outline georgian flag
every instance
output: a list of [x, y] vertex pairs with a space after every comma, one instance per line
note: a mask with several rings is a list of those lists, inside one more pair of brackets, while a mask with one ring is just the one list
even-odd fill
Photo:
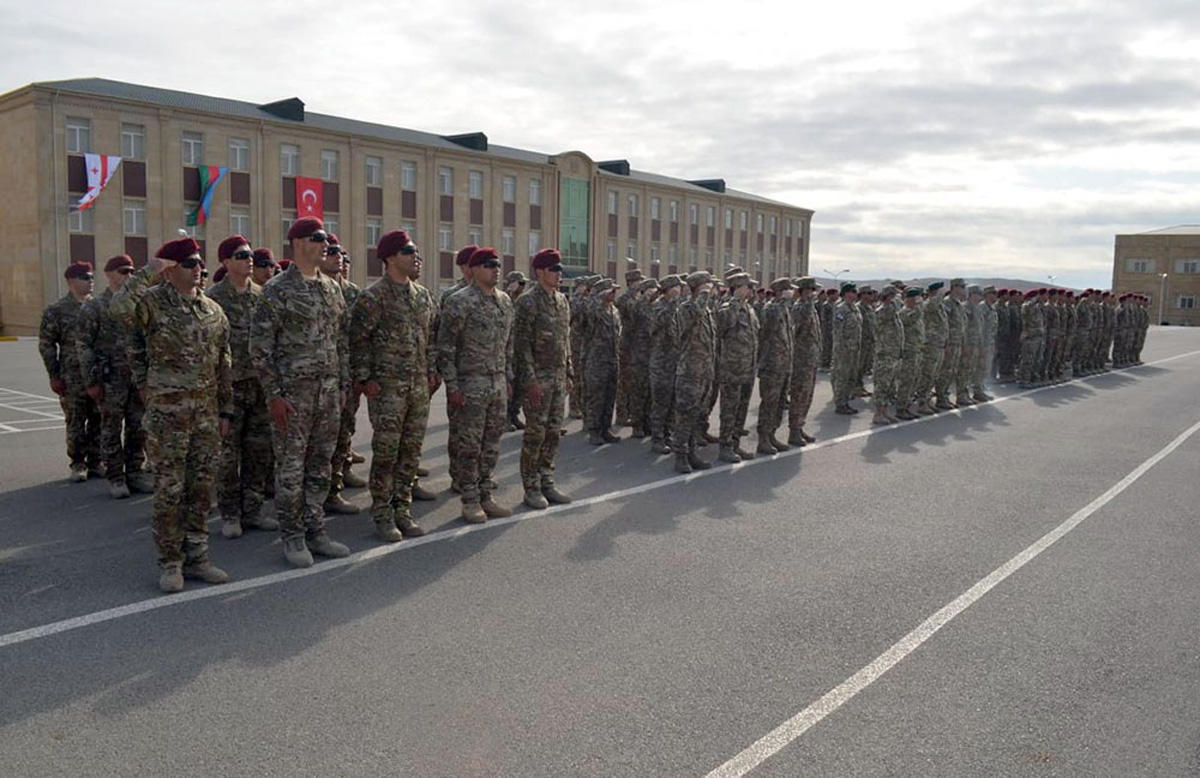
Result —
[[84, 154], [87, 177], [87, 189], [85, 193], [77, 203], [77, 209], [83, 211], [90, 207], [111, 179], [122, 159], [120, 156], [110, 156], [91, 153]]

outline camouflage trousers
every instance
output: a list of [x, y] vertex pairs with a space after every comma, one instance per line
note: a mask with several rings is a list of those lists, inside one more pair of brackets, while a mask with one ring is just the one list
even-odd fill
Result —
[[233, 386], [233, 416], [230, 420], [231, 433], [221, 440], [217, 472], [217, 503], [224, 519], [252, 520], [258, 517], [265, 499], [266, 480], [271, 476], [270, 466], [272, 442], [271, 422], [264, 393], [257, 379], [251, 378], [236, 382]]
[[720, 396], [719, 427], [718, 434], [720, 445], [724, 447], [736, 446], [746, 422], [750, 398], [753, 391], [753, 383], [722, 382], [719, 392]]
[[463, 504], [476, 504], [488, 498], [497, 488], [492, 476], [499, 457], [500, 441], [507, 422], [506, 415], [507, 391], [505, 375], [501, 374], [493, 377], [482, 377], [460, 380], [459, 388], [466, 398], [466, 405], [456, 410], [450, 419], [449, 438], [453, 443], [453, 453], [449, 463], [451, 478], [459, 487]]
[[858, 348], [846, 348], [835, 349], [832, 360], [831, 369], [831, 380], [835, 405], [842, 406], [850, 402], [854, 388], [860, 363]]
[[675, 384], [673, 370], [652, 370], [649, 375], [650, 389], [650, 433], [655, 440], [669, 441], [669, 429], [673, 417]]
[[947, 349], [936, 377], [935, 388], [939, 402], [949, 402], [951, 390], [958, 374], [962, 353], [962, 344], [952, 342], [947, 344]]
[[714, 380], [710, 384], [710, 389], [705, 401], [706, 405], [705, 409], [700, 415], [697, 427], [697, 432], [703, 435], [707, 435], [709, 429], [711, 416], [713, 411], [717, 406], [720, 392], [721, 384]]
[[145, 431], [143, 425], [145, 406], [132, 382], [132, 378], [126, 370], [125, 375], [115, 380], [103, 383], [104, 397], [100, 405], [100, 446], [106, 477], [111, 481], [121, 481], [128, 475], [141, 472], [145, 464]]
[[[585, 415], [583, 391], [583, 381], [581, 379], [575, 381], [569, 393], [570, 411], [572, 417], [582, 417]], [[575, 337], [572, 337], [572, 364], [579, 368], [583, 365], [583, 355], [581, 345], [575, 342]], [[582, 377], [582, 370], [580, 369], [578, 374]]]
[[922, 349], [914, 348], [902, 357], [896, 380], [896, 402], [897, 408], [908, 408], [914, 401], [918, 392], [918, 386], [922, 373]]
[[356, 392], [350, 392], [346, 401], [342, 406], [336, 444], [331, 459], [331, 479], [330, 497], [344, 489], [343, 477], [345, 469], [350, 466], [349, 459], [352, 441], [356, 428], [356, 419], [360, 404], [360, 395]]
[[978, 350], [976, 357], [973, 362], [970, 378], [970, 389], [972, 393], [984, 393], [986, 384], [994, 375], [993, 368], [995, 356], [994, 351], [994, 346], [985, 346]]
[[763, 372], [758, 376], [760, 401], [758, 416], [757, 431], [760, 440], [774, 434], [782, 422], [785, 405], [789, 398], [789, 388], [791, 373], [790, 368], [787, 372]]
[[965, 345], [959, 348], [959, 354], [952, 381], [954, 392], [957, 397], [966, 397], [970, 392], [970, 377], [974, 367], [974, 361], [978, 350], [969, 348]]
[[916, 393], [918, 402], [924, 404], [932, 401], [932, 395], [936, 387], [938, 376], [941, 370], [942, 364], [946, 357], [946, 348], [944, 344], [925, 344], [921, 359], [921, 371]]
[[1043, 341], [1040, 336], [1028, 335], [1021, 338], [1021, 356], [1018, 371], [1018, 380], [1024, 384], [1032, 383], [1038, 376], [1038, 360], [1043, 348]]
[[368, 411], [373, 431], [369, 486], [371, 497], [371, 516], [377, 522], [386, 522], [410, 515], [412, 493], [428, 420], [430, 401], [427, 376], [421, 375], [406, 380], [380, 379], [381, 393], [367, 399]]
[[554, 483], [555, 462], [560, 440], [560, 431], [564, 418], [566, 398], [566, 375], [542, 374], [535, 378], [541, 390], [541, 401], [536, 407], [532, 406], [526, 392], [523, 402], [525, 422], [520, 459], [520, 471], [523, 485], [526, 490], [536, 490]]
[[864, 388], [865, 376], [873, 374], [874, 363], [875, 359], [875, 347], [873, 339], [864, 338], [860, 344], [860, 364], [855, 384], [857, 388]]
[[171, 563], [196, 563], [206, 561], [208, 552], [208, 531], [207, 527], [219, 440], [217, 403], [214, 394], [180, 391], [151, 396], [146, 408], [147, 450], [155, 470], [152, 528], [160, 565]]
[[832, 360], [832, 334], [831, 330], [826, 330], [823, 325], [823, 330], [821, 344], [821, 353], [819, 366], [826, 369], [830, 368]]
[[619, 351], [618, 367], [615, 400], [615, 407], [616, 419], [620, 424], [630, 420], [633, 369], [631, 352], [628, 344], [621, 344]]
[[702, 422], [707, 427], [707, 418], [710, 412], [709, 399], [712, 392], [713, 381], [708, 378], [677, 378], [674, 384], [674, 405], [672, 446], [675, 451], [685, 453], [694, 449], [697, 434]]
[[906, 403], [901, 402], [898, 388], [901, 364], [901, 360], [897, 357], [890, 354], [886, 355], [879, 354], [875, 357], [874, 364], [873, 394], [876, 407], [883, 407], [890, 404], [895, 405], [899, 408], [905, 407]]
[[618, 365], [594, 360], [585, 364], [583, 373], [585, 414], [584, 429], [590, 432], [601, 433], [612, 426], [617, 387]]
[[334, 376], [300, 381], [285, 386], [285, 396], [297, 410], [284, 430], [272, 424], [272, 433], [275, 462], [275, 500], [281, 535], [286, 539], [306, 535], [311, 538], [324, 530], [324, 504], [330, 489], [330, 464], [340, 424], [341, 392], [338, 380]]
[[67, 454], [71, 466], [82, 465], [97, 467], [101, 464], [101, 456], [98, 443], [101, 437], [101, 416], [96, 404], [86, 392], [84, 387], [68, 384], [66, 393], [58, 398], [64, 416]]
[[791, 379], [789, 384], [788, 407], [788, 415], [789, 429], [793, 430], [802, 428], [806, 424], [808, 414], [812, 404], [815, 388], [817, 373], [817, 361], [808, 362], [794, 358]]
[[1072, 344], [1071, 359], [1074, 375], [1080, 375], [1086, 369], [1087, 361], [1089, 338], [1086, 332], [1076, 333]]
[[651, 396], [649, 370], [649, 365], [642, 362], [635, 362], [631, 367], [628, 414], [630, 423], [635, 429], [648, 432], [651, 428], [650, 418], [651, 414]]

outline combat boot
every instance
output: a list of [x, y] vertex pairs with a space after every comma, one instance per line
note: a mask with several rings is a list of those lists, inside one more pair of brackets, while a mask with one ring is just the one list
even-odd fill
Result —
[[604, 428], [601, 433], [602, 440], [606, 443], [620, 443], [620, 438], [612, 433], [612, 431], [608, 428]]
[[503, 507], [497, 504], [491, 496], [492, 495], [488, 495], [481, 498], [480, 506], [488, 518], [504, 518], [511, 517], [513, 513], [512, 509]]
[[130, 497], [130, 490], [125, 481], [122, 480], [118, 481], [111, 481], [109, 485], [109, 490], [110, 496], [114, 499], [125, 499]]
[[487, 516], [485, 512], [481, 507], [479, 503], [463, 503], [461, 516], [468, 524], [481, 524], [487, 521]]
[[133, 473], [127, 474], [126, 481], [132, 492], [147, 494], [154, 492], [154, 478], [148, 473], [140, 471]]
[[707, 444], [718, 443], [719, 441], [718, 437], [714, 436], [706, 430], [699, 433], [699, 438], [703, 441], [702, 445]]
[[605, 444], [605, 440], [600, 433], [593, 431], [588, 431], [588, 444], [595, 446], [600, 446]]
[[808, 443], [814, 443], [816, 440], [815, 436], [813, 436], [804, 431], [802, 427], [800, 429], [801, 434]]
[[738, 463], [742, 461], [742, 459], [732, 446], [726, 445], [722, 445], [719, 450], [718, 459], [721, 461], [731, 463]]
[[893, 423], [887, 418], [882, 409], [877, 409], [872, 419], [872, 424], [885, 425]]
[[906, 407], [898, 410], [895, 417], [900, 420], [912, 420], [919, 417]]
[[771, 433], [768, 437], [769, 442], [778, 452], [782, 452], [790, 450], [791, 446], [781, 442], [776, 438], [774, 433]]
[[794, 428], [789, 431], [789, 435], [787, 441], [789, 445], [801, 447], [807, 444], [807, 442], [800, 428]]
[[518, 415], [510, 416], [509, 421], [510, 425], [516, 430], [524, 430], [526, 425], [523, 422]]
[[922, 416], [928, 416], [937, 413], [930, 406], [928, 401], [918, 404], [915, 410], [915, 413]]
[[365, 462], [365, 457], [361, 454], [355, 450], [351, 449], [348, 455], [348, 461], [353, 464], [357, 464]]
[[531, 489], [525, 491], [523, 502], [527, 506], [535, 510], [543, 510], [549, 507], [549, 503], [546, 497], [539, 490]]
[[279, 523], [273, 516], [260, 514], [256, 516], [244, 518], [241, 523], [243, 528], [250, 528], [268, 531], [277, 531], [279, 528]]
[[841, 415], [852, 415], [856, 413], [855, 409], [850, 406], [845, 404], [835, 406], [835, 413]]
[[243, 533], [241, 522], [238, 518], [223, 518], [221, 533], [226, 539], [235, 539], [241, 537]]
[[764, 436], [760, 435], [757, 442], [756, 453], [762, 455], [775, 455], [777, 451], [769, 439], [769, 436]]
[[303, 535], [284, 539], [284, 552], [286, 560], [294, 567], [305, 568], [313, 566], [313, 558], [311, 553], [308, 548]]
[[430, 471], [426, 468], [419, 465], [416, 469], [416, 477], [427, 477], [430, 475]]
[[675, 461], [674, 465], [676, 472], [683, 474], [692, 473], [693, 469], [690, 464], [690, 459], [687, 453], [678, 450], [675, 454]]
[[749, 451], [741, 446], [739, 441], [735, 444], [734, 449], [735, 453], [743, 460], [751, 460], [756, 457], [755, 453]]
[[541, 490], [542, 495], [546, 498], [548, 502], [555, 504], [571, 504], [572, 498], [558, 489], [554, 483], [543, 483]]
[[706, 470], [711, 468], [712, 464], [701, 458], [694, 451], [688, 452], [688, 463], [693, 470]]
[[184, 581], [180, 563], [168, 563], [163, 566], [160, 574], [159, 583], [160, 592], [171, 593], [182, 591], [184, 587]]
[[955, 404], [959, 407], [966, 407], [974, 405], [976, 403], [969, 397], [964, 395], [956, 397]]
[[348, 556], [350, 552], [349, 548], [340, 542], [334, 541], [323, 531], [311, 537], [306, 539], [306, 544], [309, 550], [312, 554], [319, 555], [331, 558], [340, 558]]
[[343, 472], [342, 479], [345, 487], [354, 488], [363, 488], [368, 485], [366, 479], [355, 473], [347, 466]]
[[200, 562], [184, 565], [182, 569], [182, 575], [186, 578], [200, 580], [210, 584], [219, 584], [227, 582], [229, 578], [228, 574], [220, 568], [215, 566], [208, 559]]
[[992, 401], [995, 398], [985, 392], [978, 392], [973, 395], [973, 399], [978, 403], [983, 403]]
[[402, 541], [404, 536], [396, 526], [394, 521], [390, 519], [376, 519], [374, 523], [377, 537], [384, 542], [389, 543], [394, 543]]
[[427, 534], [427, 530], [420, 525], [407, 513], [402, 513], [397, 515], [395, 522], [396, 525], [405, 537], [420, 537]]
[[415, 481], [413, 486], [411, 495], [413, 499], [421, 501], [433, 501], [437, 499], [437, 495], [431, 491], [426, 489], [420, 485], [419, 481]]
[[361, 507], [344, 499], [340, 493], [334, 493], [325, 502], [323, 507], [326, 513], [334, 513], [344, 515], [352, 515], [360, 513]]
[[654, 453], [662, 455], [671, 453], [671, 449], [664, 439], [660, 438], [654, 438], [651, 442], [651, 449]]
[[70, 475], [69, 477], [71, 482], [80, 483], [88, 481], [88, 468], [86, 464], [81, 463], [79, 464], [74, 464], [70, 466]]

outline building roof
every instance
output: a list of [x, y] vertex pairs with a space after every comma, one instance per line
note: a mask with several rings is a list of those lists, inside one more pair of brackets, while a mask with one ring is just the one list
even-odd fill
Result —
[[[284, 125], [301, 125], [320, 130], [455, 151], [471, 151], [441, 135], [404, 128], [305, 111], [301, 121], [288, 120], [249, 102], [147, 86], [100, 78], [83, 78], [33, 83], [34, 87], [51, 90], [89, 95]], [[489, 143], [486, 150], [473, 152], [526, 163], [548, 165], [553, 155]], [[712, 197], [713, 191], [681, 179], [631, 169], [629, 178], [647, 183], [694, 191], [699, 194]], [[725, 189], [728, 195], [777, 207], [806, 210], [791, 204], [732, 189]], [[602, 176], [624, 177], [601, 169]]]
[[1138, 233], [1138, 235], [1200, 235], [1200, 224], [1185, 224]]

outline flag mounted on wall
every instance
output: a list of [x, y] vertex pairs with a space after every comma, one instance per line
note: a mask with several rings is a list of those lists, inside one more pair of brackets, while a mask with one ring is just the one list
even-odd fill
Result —
[[297, 219], [309, 216], [323, 219], [323, 203], [324, 183], [320, 178], [298, 177], [295, 179], [296, 193], [296, 203]]
[[215, 188], [228, 172], [230, 168], [213, 166], [200, 166], [198, 170], [201, 193], [199, 203], [189, 216], [187, 222], [188, 227], [207, 222]]
[[101, 192], [108, 184], [120, 163], [122, 158], [118, 156], [112, 156], [90, 153], [86, 153], [84, 157], [87, 177], [87, 189], [76, 205], [79, 211], [86, 210], [91, 207]]

